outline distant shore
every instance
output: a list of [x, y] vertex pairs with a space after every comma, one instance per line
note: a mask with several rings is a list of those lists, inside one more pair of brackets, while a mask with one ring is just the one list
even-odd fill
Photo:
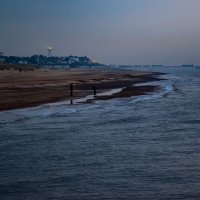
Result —
[[[67, 100], [73, 100], [85, 97], [85, 96], [93, 94], [92, 87], [94, 85], [97, 89], [97, 100], [105, 100], [115, 98], [120, 98], [141, 95], [154, 91], [159, 88], [156, 86], [131, 86], [134, 84], [161, 80], [157, 77], [160, 73], [133, 71], [121, 71], [93, 69], [80, 69], [58, 70], [50, 70], [42, 68], [36, 70], [32, 70], [19, 72], [18, 70], [6, 70], [0, 71], [0, 110], [8, 110], [28, 107], [37, 106], [43, 104], [57, 102]], [[115, 88], [124, 88], [119, 92], [112, 95], [98, 96], [98, 94]], [[69, 86], [73, 82], [74, 87], [72, 98], [70, 95], [70, 90]], [[87, 101], [88, 103], [94, 101], [91, 99]]]

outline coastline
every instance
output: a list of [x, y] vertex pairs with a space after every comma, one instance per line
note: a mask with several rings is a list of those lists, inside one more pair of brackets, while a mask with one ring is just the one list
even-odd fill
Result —
[[[114, 98], [120, 98], [141, 95], [154, 91], [159, 88], [156, 86], [133, 86], [133, 84], [163, 80], [157, 77], [158, 75], [164, 74], [162, 73], [134, 71], [117, 71], [111, 70], [89, 69], [53, 70], [40, 69], [33, 71], [20, 72], [15, 70], [8, 70], [0, 72], [0, 111], [16, 109], [37, 106], [44, 104], [69, 100], [76, 100], [93, 94], [92, 87], [94, 85], [97, 89], [97, 99], [89, 99], [84, 103], [90, 103], [94, 100], [106, 100]], [[98, 94], [118, 88], [124, 88], [120, 91], [110, 95], [98, 95]], [[73, 95], [71, 98], [69, 86], [72, 81], [74, 85]]]

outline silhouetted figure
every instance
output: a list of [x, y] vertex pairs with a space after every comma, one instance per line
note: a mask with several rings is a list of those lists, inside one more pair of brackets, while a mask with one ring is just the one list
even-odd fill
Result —
[[94, 98], [97, 98], [96, 91], [97, 88], [94, 86], [92, 87], [94, 94]]
[[22, 70], [20, 67], [19, 70], [20, 74]]
[[73, 83], [71, 83], [70, 86], [71, 96], [73, 96]]
[[71, 99], [70, 104], [73, 104], [73, 100], [72, 101]]

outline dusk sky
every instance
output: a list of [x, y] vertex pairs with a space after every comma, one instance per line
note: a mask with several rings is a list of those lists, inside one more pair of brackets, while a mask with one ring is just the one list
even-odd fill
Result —
[[200, 65], [200, 0], [0, 0], [0, 51], [7, 55], [30, 56], [34, 54], [40, 54], [47, 55], [47, 50], [50, 45], [53, 49], [52, 56], [67, 56], [71, 55], [78, 56], [86, 56], [101, 63], [107, 64], [111, 63], [116, 64], [155, 64], [172, 65], [191, 64]]

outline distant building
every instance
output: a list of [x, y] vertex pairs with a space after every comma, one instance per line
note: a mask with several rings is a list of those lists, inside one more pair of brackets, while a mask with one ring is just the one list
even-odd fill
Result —
[[143, 65], [143, 67], [150, 67], [150, 65]]
[[109, 68], [119, 68], [119, 65], [113, 64], [109, 64]]
[[162, 65], [152, 65], [152, 67], [162, 67]]
[[69, 59], [70, 60], [73, 62], [79, 62], [79, 58], [75, 56], [70, 56]]
[[132, 65], [119, 65], [119, 68], [124, 69], [128, 69], [132, 68]]
[[184, 64], [186, 65], [182, 65], [182, 67], [194, 67], [194, 65], [190, 64]]
[[67, 63], [69, 62], [64, 59], [60, 59], [56, 62], [62, 64], [69, 64]]
[[23, 61], [19, 61], [18, 64], [27, 64], [29, 63], [25, 60], [21, 60]]
[[85, 56], [86, 57], [79, 57], [79, 63], [84, 64], [91, 64], [92, 62], [90, 59]]
[[133, 67], [142, 67], [142, 65], [133, 65]]
[[62, 59], [62, 63], [64, 63], [64, 61], [68, 63], [68, 64], [72, 64], [80, 62], [79, 61], [79, 57], [70, 55], [69, 57], [66, 57]]

